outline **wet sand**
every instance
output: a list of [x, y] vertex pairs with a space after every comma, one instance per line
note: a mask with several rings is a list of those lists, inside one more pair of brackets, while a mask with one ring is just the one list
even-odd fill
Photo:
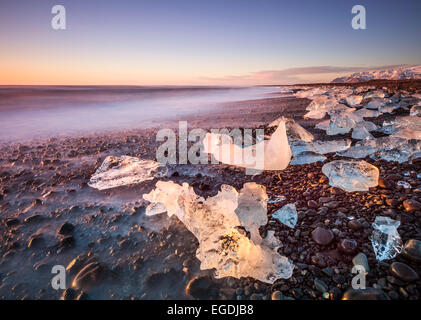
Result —
[[[366, 160], [379, 168], [381, 177], [388, 183], [365, 192], [348, 193], [329, 186], [327, 178], [321, 172], [322, 163], [292, 166], [281, 172], [268, 172], [255, 176], [248, 176], [243, 169], [224, 165], [183, 165], [171, 167], [171, 176], [164, 179], [192, 184], [197, 194], [206, 197], [216, 194], [222, 184], [228, 184], [240, 189], [245, 182], [254, 181], [265, 186], [270, 198], [284, 196], [286, 201], [268, 205], [268, 215], [288, 203], [296, 203], [299, 224], [292, 230], [272, 219], [260, 230], [262, 235], [272, 229], [284, 245], [278, 251], [292, 260], [296, 266], [293, 277], [269, 285], [250, 278], [240, 279], [229, 278], [213, 279], [211, 270], [202, 271], [196, 258], [197, 240], [176, 218], [169, 218], [165, 215], [145, 217], [144, 212], [146, 204], [141, 195], [153, 189], [157, 179], [142, 184], [101, 191], [87, 187], [89, 179], [107, 155], [127, 155], [154, 160], [159, 143], [155, 139], [157, 128], [62, 138], [53, 138], [25, 143], [1, 144], [0, 152], [0, 298], [5, 299], [188, 299], [196, 298], [217, 299], [270, 299], [274, 291], [289, 299], [324, 299], [322, 289], [329, 293], [331, 299], [340, 299], [351, 283], [352, 258], [359, 252], [366, 254], [371, 270], [367, 277], [368, 285], [378, 284], [391, 299], [420, 299], [421, 281], [403, 282], [389, 272], [390, 262], [377, 263], [370, 244], [371, 224], [378, 214], [402, 221], [399, 231], [404, 242], [409, 239], [421, 239], [421, 209], [408, 212], [402, 205], [405, 200], [421, 198], [421, 179], [416, 177], [421, 171], [421, 163], [399, 165], [382, 161]], [[292, 96], [230, 103], [217, 111], [178, 120], [187, 120], [190, 128], [254, 128], [263, 127], [282, 115], [294, 119], [318, 138], [322, 132], [314, 128], [315, 121], [303, 120], [305, 108], [311, 100], [296, 98]], [[67, 290], [54, 290], [51, 285], [53, 265], [67, 266]], [[335, 239], [328, 246], [320, 246], [313, 241], [311, 232], [318, 226], [332, 230]], [[355, 240], [357, 247], [347, 251], [341, 247], [344, 239]], [[420, 264], [398, 257], [395, 261], [402, 261], [410, 265], [421, 275]], [[412, 187], [409, 191], [395, 184], [400, 180], [408, 181]], [[86, 275], [72, 285], [72, 279], [85, 267]], [[160, 122], [160, 127], [177, 127], [177, 121]], [[340, 158], [330, 154], [327, 161]], [[375, 122], [381, 123], [386, 118], [378, 117]], [[356, 222], [350, 223], [349, 216], [353, 216]]]

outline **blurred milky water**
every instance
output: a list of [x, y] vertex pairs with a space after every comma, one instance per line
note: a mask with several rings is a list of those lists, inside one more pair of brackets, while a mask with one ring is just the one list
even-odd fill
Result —
[[269, 98], [279, 96], [279, 89], [274, 87], [159, 87], [117, 86], [0, 86], [0, 140], [5, 141], [24, 140], [47, 137], [100, 132], [110, 130], [144, 128], [159, 125], [159, 120], [180, 119], [184, 116], [199, 115], [219, 107], [225, 102], [239, 101]]

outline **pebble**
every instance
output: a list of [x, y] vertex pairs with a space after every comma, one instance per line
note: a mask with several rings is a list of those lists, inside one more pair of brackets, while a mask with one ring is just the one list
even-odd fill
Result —
[[414, 281], [419, 279], [418, 275], [411, 267], [404, 263], [400, 262], [393, 262], [390, 266], [390, 273], [397, 278], [403, 281], [408, 282]]
[[367, 273], [370, 270], [368, 261], [367, 256], [363, 253], [358, 253], [352, 260], [354, 266], [355, 266], [359, 265], [364, 267]]
[[60, 235], [68, 235], [72, 233], [75, 227], [74, 226], [74, 225], [68, 222], [66, 222], [62, 225], [61, 225], [57, 232]]
[[315, 279], [314, 281], [314, 285], [316, 289], [317, 290], [322, 293], [326, 292], [328, 291], [328, 287], [326, 283], [323, 281], [319, 279]]
[[210, 294], [210, 292], [213, 286], [213, 282], [209, 276], [195, 276], [195, 277], [191, 279], [187, 285], [185, 290], [187, 295], [197, 299], [204, 299], [209, 298]]
[[313, 240], [318, 244], [321, 245], [328, 245], [333, 241], [334, 237], [334, 235], [332, 231], [331, 230], [320, 227], [317, 227], [317, 228], [313, 230], [312, 235]]
[[283, 300], [283, 295], [281, 291], [274, 291], [271, 296], [271, 300]]
[[73, 280], [72, 287], [85, 290], [89, 288], [94, 285], [97, 285], [103, 277], [105, 273], [105, 268], [98, 262], [91, 262], [80, 270]]
[[389, 296], [382, 290], [380, 289], [368, 288], [366, 289], [350, 289], [345, 292], [342, 298], [342, 300], [390, 300]]
[[409, 212], [415, 211], [417, 210], [421, 210], [421, 203], [416, 200], [412, 199], [407, 200], [403, 201], [403, 205], [406, 211]]
[[405, 244], [402, 253], [403, 257], [404, 256], [410, 260], [416, 262], [421, 262], [421, 242], [420, 240], [410, 239]]
[[351, 239], [343, 239], [339, 242], [338, 247], [340, 250], [341, 251], [346, 254], [353, 254], [356, 250], [358, 246], [358, 244], [355, 240]]

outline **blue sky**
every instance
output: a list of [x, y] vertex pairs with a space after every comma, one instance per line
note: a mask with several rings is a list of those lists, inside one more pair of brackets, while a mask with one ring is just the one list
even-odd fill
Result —
[[[238, 0], [187, 1], [183, 0], [162, 1], [123, 0], [117, 1], [83, 0], [38, 1], [26, 0], [0, 0], [0, 42], [2, 46], [0, 57], [0, 84], [238, 84], [287, 83], [324, 80], [369, 67], [408, 64], [421, 64], [420, 18], [421, 1], [373, 1], [329, 0], [324, 1]], [[51, 8], [56, 4], [64, 4], [67, 14], [67, 29], [59, 31], [51, 29]], [[351, 9], [354, 4], [363, 4], [367, 11], [367, 30], [352, 30], [351, 25], [352, 16]]]

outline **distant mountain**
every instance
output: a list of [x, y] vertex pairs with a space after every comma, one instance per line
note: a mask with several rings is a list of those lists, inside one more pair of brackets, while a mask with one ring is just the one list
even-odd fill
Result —
[[349, 83], [362, 82], [372, 80], [380, 80], [378, 79], [387, 80], [400, 80], [421, 79], [421, 64], [420, 66], [406, 67], [401, 67], [393, 68], [382, 70], [377, 70], [361, 72], [352, 74], [348, 76], [337, 78], [332, 81], [332, 83]]

